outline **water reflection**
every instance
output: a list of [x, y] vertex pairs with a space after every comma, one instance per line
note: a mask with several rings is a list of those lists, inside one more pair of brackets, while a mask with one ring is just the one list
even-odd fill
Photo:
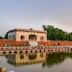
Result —
[[55, 65], [62, 63], [64, 60], [68, 58], [72, 58], [72, 53], [51, 53], [53, 54], [48, 54], [48, 56], [45, 63], [43, 63], [43, 66], [53, 67]]
[[46, 67], [44, 67], [43, 68], [41, 63], [39, 64], [33, 64], [27, 65], [15, 66], [11, 64], [7, 63], [7, 59], [3, 56], [0, 56], [0, 67], [6, 67], [7, 71], [8, 72], [12, 70], [14, 70], [16, 72], [72, 72], [72, 53], [52, 53], [54, 54], [49, 54], [47, 59], [45, 63], [42, 65]]

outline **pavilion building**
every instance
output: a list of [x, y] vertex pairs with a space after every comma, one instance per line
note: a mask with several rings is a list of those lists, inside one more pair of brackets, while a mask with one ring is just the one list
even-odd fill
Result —
[[39, 41], [45, 41], [43, 42], [47, 41], [47, 32], [45, 31], [36, 30], [32, 29], [21, 29], [17, 28], [17, 29], [10, 30], [6, 33], [8, 33], [8, 39], [10, 40], [23, 41], [28, 41], [31, 46], [37, 46]]

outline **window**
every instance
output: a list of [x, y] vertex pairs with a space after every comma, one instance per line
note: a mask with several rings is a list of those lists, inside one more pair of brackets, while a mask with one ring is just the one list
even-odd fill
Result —
[[13, 38], [15, 38], [15, 35], [13, 35]]
[[20, 56], [20, 59], [24, 59], [24, 55], [22, 53]]
[[42, 36], [41, 35], [40, 40], [44, 40], [44, 37]]
[[11, 35], [10, 34], [9, 39], [11, 39]]
[[24, 40], [24, 36], [21, 36], [20, 39], [23, 40]]
[[43, 57], [43, 53], [41, 51], [40, 55], [41, 59]]

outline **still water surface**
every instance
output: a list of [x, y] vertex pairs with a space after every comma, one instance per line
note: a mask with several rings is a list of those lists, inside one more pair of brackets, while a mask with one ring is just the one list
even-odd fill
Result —
[[[41, 64], [35, 64], [27, 65], [15, 66], [8, 63], [7, 64], [7, 59], [3, 56], [0, 57], [0, 67], [6, 67], [8, 71], [14, 70], [16, 72], [72, 72], [72, 58], [71, 60], [72, 57], [68, 56], [70, 55], [57, 54], [59, 55], [55, 54], [55, 56], [53, 53], [51, 56], [50, 54], [45, 64], [39, 63]], [[71, 55], [72, 55], [72, 54], [71, 53]], [[43, 67], [43, 65], [44, 65], [44, 66]]]

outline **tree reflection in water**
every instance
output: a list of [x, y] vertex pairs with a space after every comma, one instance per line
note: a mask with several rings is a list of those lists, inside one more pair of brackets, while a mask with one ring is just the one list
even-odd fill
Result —
[[43, 66], [46, 66], [51, 67], [57, 64], [61, 63], [67, 58], [72, 58], [72, 53], [51, 53], [53, 54], [48, 54], [48, 58], [46, 60], [44, 64], [43, 62]]

